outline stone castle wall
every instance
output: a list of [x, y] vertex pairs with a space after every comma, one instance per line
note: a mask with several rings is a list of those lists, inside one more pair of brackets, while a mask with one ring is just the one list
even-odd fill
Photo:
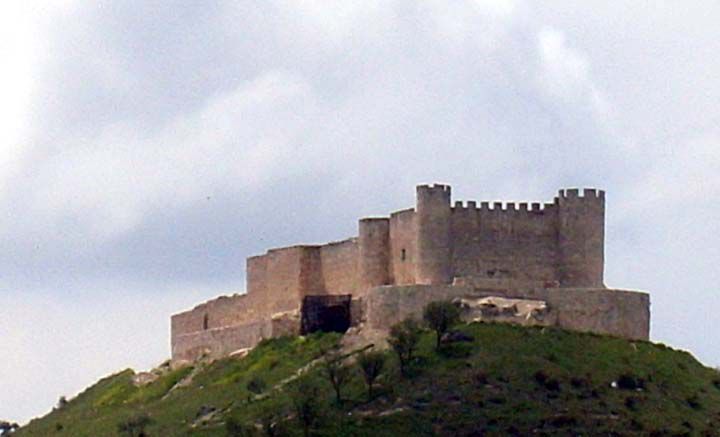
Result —
[[358, 292], [359, 272], [359, 250], [357, 239], [352, 238], [344, 241], [320, 246], [321, 260], [321, 273], [319, 276], [321, 282], [314, 285], [303, 290], [302, 295], [317, 294], [353, 294]]
[[387, 330], [394, 324], [408, 317], [421, 318], [424, 307], [432, 301], [460, 298], [478, 299], [485, 297], [499, 297], [530, 298], [546, 302], [549, 310], [547, 325], [578, 331], [612, 335], [630, 339], [645, 340], [649, 338], [650, 323], [649, 294], [640, 292], [599, 288], [580, 288], [576, 289], [562, 288], [536, 289], [528, 295], [519, 296], [498, 284], [498, 288], [493, 290], [488, 289], [478, 290], [471, 286], [449, 285], [418, 285], [378, 287], [371, 290], [366, 298], [365, 311], [365, 323], [370, 329]]
[[390, 215], [390, 244], [389, 273], [390, 283], [402, 285], [415, 283], [415, 269], [417, 257], [417, 232], [416, 215], [414, 209], [407, 209], [405, 210], [396, 212]]
[[[493, 285], [499, 280], [530, 284], [523, 289], [521, 295], [536, 293], [539, 288], [603, 288], [605, 197], [603, 191], [564, 189], [549, 203], [457, 202], [451, 205], [451, 188], [445, 185], [417, 186], [417, 207], [392, 213], [389, 217], [359, 220], [357, 237], [322, 245], [303, 245], [269, 250], [266, 254], [247, 258], [247, 294], [216, 299], [172, 317], [172, 351], [196, 350], [197, 345], [207, 342], [237, 345], [256, 342], [273, 331], [261, 323], [279, 314], [301, 311], [303, 297], [314, 295], [352, 295], [354, 302], [362, 299], [370, 289], [380, 286], [475, 284], [484, 280]], [[212, 331], [231, 327], [255, 333], [242, 337], [239, 333]], [[555, 299], [569, 308], [580, 308], [570, 300], [562, 301], [553, 294], [544, 297]], [[564, 322], [570, 326], [579, 316]], [[617, 313], [618, 318], [626, 317], [626, 313]], [[590, 302], [588, 297], [577, 305]]]
[[515, 209], [513, 204], [507, 205], [507, 209], [502, 209], [499, 203], [491, 209], [486, 201], [478, 208], [474, 202], [466, 206], [456, 204], [450, 217], [450, 234], [451, 238], [453, 277], [509, 277], [547, 281], [553, 281], [558, 279], [557, 267], [558, 263], [557, 236], [557, 209], [554, 204], [547, 204], [544, 209], [527, 210], [527, 204], [521, 204], [519, 209]]

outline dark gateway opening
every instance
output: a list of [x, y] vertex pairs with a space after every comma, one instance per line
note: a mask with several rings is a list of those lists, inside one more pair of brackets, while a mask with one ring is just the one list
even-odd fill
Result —
[[302, 309], [301, 334], [308, 334], [316, 331], [345, 333], [349, 328], [351, 323], [351, 314], [350, 310], [351, 300], [351, 295], [323, 295], [319, 296], [305, 296], [303, 300]]

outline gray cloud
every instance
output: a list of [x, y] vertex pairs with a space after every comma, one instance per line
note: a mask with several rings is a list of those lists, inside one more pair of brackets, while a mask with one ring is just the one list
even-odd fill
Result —
[[[653, 338], [692, 350], [708, 363], [719, 363], [720, 357], [708, 339], [693, 335], [707, 327], [720, 304], [712, 291], [719, 254], [706, 238], [716, 232], [718, 177], [716, 81], [712, 80], [720, 68], [707, 53], [719, 45], [712, 17], [718, 18], [717, 8], [676, 10], [664, 6], [649, 12], [628, 2], [622, 16], [599, 1], [589, 15], [585, 7], [563, 2], [552, 7], [521, 1], [408, 2], [276, 2], [161, 3], [103, 2], [56, 10], [43, 23], [42, 56], [34, 66], [34, 88], [22, 150], [2, 173], [4, 214], [0, 215], [2, 297], [22, 315], [2, 333], [19, 353], [0, 367], [0, 405], [18, 405], [3, 413], [23, 419], [46, 410], [59, 395], [72, 393], [104, 374], [126, 365], [147, 366], [168, 356], [168, 315], [221, 292], [243, 291], [245, 257], [273, 246], [344, 238], [354, 233], [358, 216], [382, 214], [412, 205], [414, 184], [436, 180], [453, 184], [458, 199], [548, 199], [560, 186], [597, 186], [608, 189], [607, 283], [653, 291]], [[37, 362], [48, 344], [65, 343], [53, 365]], [[15, 380], [43, 382], [23, 389], [21, 406]], [[72, 368], [62, 379], [48, 379], [63, 368]], [[66, 326], [64, 330], [37, 330], [50, 324]]]

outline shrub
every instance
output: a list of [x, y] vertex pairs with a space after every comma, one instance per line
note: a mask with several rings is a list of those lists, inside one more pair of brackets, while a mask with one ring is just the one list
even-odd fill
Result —
[[275, 408], [267, 407], [261, 411], [260, 420], [262, 430], [264, 435], [268, 437], [282, 436], [287, 434], [282, 428], [282, 411], [279, 411]]
[[[290, 431], [286, 429], [285, 419], [293, 414], [288, 408], [292, 408], [292, 404], [288, 404], [284, 401], [287, 396], [281, 396], [283, 402], [266, 402], [259, 406], [250, 417], [251, 422], [253, 426], [249, 427], [250, 435], [258, 436], [275, 437], [294, 435]], [[287, 399], [292, 400], [294, 395], [294, 383], [288, 387]]]
[[147, 437], [145, 430], [147, 426], [153, 422], [149, 416], [145, 414], [141, 414], [137, 416], [132, 417], [118, 424], [118, 432], [122, 435], [129, 437]]
[[473, 348], [471, 344], [463, 343], [451, 343], [447, 344], [442, 341], [443, 347], [437, 352], [447, 358], [466, 358], [473, 354]]
[[251, 437], [256, 434], [254, 432], [254, 427], [248, 426], [243, 424], [236, 419], [231, 417], [226, 420], [226, 435], [229, 437]]
[[578, 377], [571, 377], [570, 382], [571, 386], [576, 389], [584, 387], [589, 385], [588, 381], [585, 379]]
[[534, 378], [537, 383], [549, 391], [555, 392], [560, 391], [560, 384], [558, 380], [554, 378], [549, 377], [543, 370], [539, 370], [534, 374]]
[[702, 405], [697, 395], [694, 395], [686, 399], [686, 403], [694, 410], [698, 410], [702, 409]]
[[645, 381], [641, 378], [628, 374], [623, 374], [618, 378], [617, 383], [617, 387], [621, 389], [629, 390], [633, 390], [644, 389], [645, 385]]
[[297, 419], [302, 427], [304, 436], [308, 437], [312, 428], [316, 425], [320, 418], [323, 407], [321, 401], [321, 392], [317, 384], [312, 380], [306, 377], [299, 380], [295, 386], [293, 392], [291, 393], [293, 405], [295, 409]]
[[374, 383], [381, 373], [385, 363], [385, 355], [379, 351], [373, 351], [369, 352], [364, 352], [359, 355], [357, 361], [368, 389], [368, 401], [371, 401], [373, 397], [373, 387]]
[[624, 404], [626, 408], [632, 411], [637, 411], [638, 407], [639, 399], [635, 397], [630, 396], [625, 399]]
[[483, 371], [479, 371], [472, 376], [473, 380], [474, 383], [480, 386], [484, 386], [488, 384], [489, 380], [487, 374]]
[[401, 374], [407, 377], [407, 367], [412, 361], [414, 352], [417, 348], [420, 339], [421, 329], [416, 320], [409, 318], [391, 327], [390, 334], [388, 338], [388, 342], [397, 355], [399, 361]]
[[267, 385], [264, 380], [259, 377], [253, 377], [246, 385], [247, 390], [255, 394], [260, 394], [267, 389]]
[[459, 310], [451, 301], [436, 301], [428, 304], [424, 309], [423, 318], [430, 328], [436, 332], [436, 350], [440, 349], [442, 335], [451, 327], [459, 321], [460, 315]]
[[18, 424], [9, 422], [8, 421], [0, 420], [0, 436], [5, 436], [10, 434], [13, 433], [20, 428]]

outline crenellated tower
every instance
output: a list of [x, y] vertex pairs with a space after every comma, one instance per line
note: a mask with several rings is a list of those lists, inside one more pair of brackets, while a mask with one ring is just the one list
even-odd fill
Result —
[[605, 191], [592, 189], [585, 189], [581, 192], [577, 189], [560, 190], [557, 198], [558, 210], [558, 270], [560, 285], [564, 287], [603, 287], [605, 196]]
[[451, 205], [451, 188], [447, 185], [434, 184], [436, 185], [421, 185], [416, 188], [417, 204], [416, 216], [417, 230], [416, 284], [448, 284], [452, 282], [451, 240], [450, 235]]

